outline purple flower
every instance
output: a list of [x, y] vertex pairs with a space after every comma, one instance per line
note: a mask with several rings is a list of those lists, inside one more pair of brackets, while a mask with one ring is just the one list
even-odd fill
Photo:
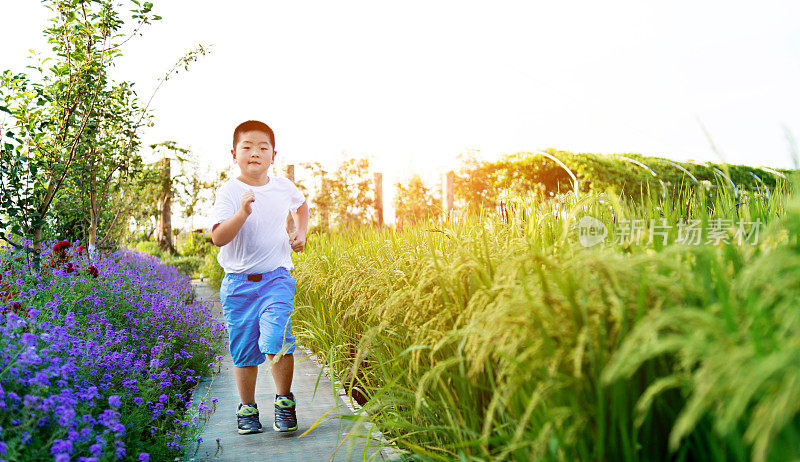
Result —
[[[14, 438], [22, 449], [33, 442], [30, 435], [39, 426], [57, 425], [51, 445], [45, 448], [58, 460], [96, 462], [100, 458], [125, 457], [125, 448], [121, 441], [111, 450], [105, 438], [124, 438], [126, 421], [121, 419], [122, 398], [126, 396], [137, 406], [147, 404], [153, 418], [150, 428], [160, 442], [152, 449], [162, 451], [168, 446], [179, 451], [182, 432], [157, 430], [191, 407], [191, 390], [179, 394], [181, 387], [205, 374], [217, 352], [212, 343], [226, 332], [224, 326], [212, 317], [210, 307], [202, 302], [184, 303], [189, 281], [152, 258], [123, 251], [95, 254], [91, 262], [104, 277], [93, 280], [86, 273], [87, 257], [70, 252], [63, 254], [74, 262], [72, 277], [67, 277], [68, 261], [59, 261], [56, 269], [15, 280], [22, 310], [17, 313], [5, 312], [0, 323], [0, 363], [3, 352], [20, 355], [6, 370], [8, 383], [19, 384], [25, 397], [0, 388], [0, 413], [27, 405], [35, 415], [32, 429]], [[160, 396], [152, 403], [139, 396], [155, 385], [161, 386]], [[21, 271], [8, 270], [0, 272], [4, 282], [14, 281]], [[9, 423], [19, 425], [19, 414], [15, 412], [6, 417]], [[3, 440], [0, 444], [0, 460], [5, 452], [14, 453]], [[49, 258], [53, 243], [45, 244], [44, 258]], [[140, 460], [149, 460], [149, 453], [134, 453]], [[195, 426], [191, 423], [177, 419], [174, 424]], [[187, 332], [196, 333], [187, 341], [183, 341]], [[189, 364], [203, 365], [195, 370]]]
[[27, 332], [22, 335], [21, 340], [20, 338], [21, 343], [32, 346], [35, 346], [38, 342], [38, 337], [35, 335]]
[[138, 457], [140, 462], [149, 462], [150, 458], [150, 457], [149, 453], [140, 453]]
[[72, 441], [68, 440], [56, 439], [53, 443], [51, 449], [51, 454], [56, 454], [61, 455], [61, 453], [67, 453], [67, 460], [69, 460], [68, 454], [72, 451]]

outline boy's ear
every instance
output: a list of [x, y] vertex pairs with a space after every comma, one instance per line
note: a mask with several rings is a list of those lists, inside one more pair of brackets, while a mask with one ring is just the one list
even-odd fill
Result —
[[236, 154], [234, 149], [232, 149], [231, 152], [233, 160], [236, 161]]

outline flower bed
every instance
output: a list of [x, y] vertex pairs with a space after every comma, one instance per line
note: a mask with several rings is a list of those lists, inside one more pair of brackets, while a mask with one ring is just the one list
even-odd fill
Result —
[[6, 248], [0, 251], [0, 410], [0, 460], [167, 460], [182, 455], [183, 446], [195, 435], [203, 413], [210, 408], [192, 404], [192, 392], [200, 377], [208, 374], [218, 355], [225, 327], [212, 317], [208, 306], [193, 298], [189, 280], [171, 267], [160, 264], [158, 259], [125, 249], [90, 257], [84, 248], [62, 241], [45, 250], [40, 271], [35, 271], [18, 255]]

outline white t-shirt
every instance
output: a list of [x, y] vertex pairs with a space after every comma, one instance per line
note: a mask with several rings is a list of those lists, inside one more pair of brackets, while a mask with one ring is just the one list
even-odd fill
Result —
[[295, 185], [286, 178], [269, 176], [268, 184], [261, 186], [251, 186], [235, 178], [225, 182], [217, 193], [211, 216], [214, 224], [220, 223], [234, 215], [241, 207], [241, 197], [249, 188], [255, 192], [255, 201], [251, 204], [252, 212], [232, 241], [221, 247], [217, 259], [226, 273], [238, 273], [255, 274], [269, 272], [282, 266], [290, 270], [293, 268], [288, 234], [286, 230], [286, 221], [289, 211], [294, 211], [305, 202], [305, 198]]

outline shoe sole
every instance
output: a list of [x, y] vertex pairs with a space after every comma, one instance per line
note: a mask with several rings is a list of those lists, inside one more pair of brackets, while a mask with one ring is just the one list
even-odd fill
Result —
[[245, 430], [239, 429], [238, 432], [240, 435], [256, 433], [260, 433], [264, 430], [263, 429], [251, 430]]
[[277, 432], [290, 432], [295, 431], [297, 430], [297, 426], [284, 430], [279, 429], [277, 426], [273, 425], [273, 429]]

